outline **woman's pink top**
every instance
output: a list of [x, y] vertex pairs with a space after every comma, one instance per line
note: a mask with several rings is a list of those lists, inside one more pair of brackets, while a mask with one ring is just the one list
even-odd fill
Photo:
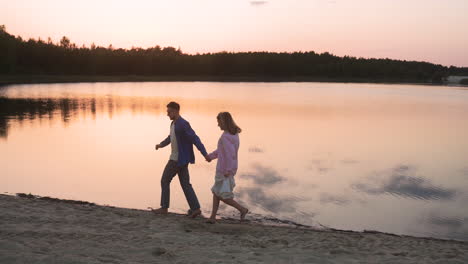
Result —
[[240, 143], [238, 134], [233, 135], [228, 132], [224, 131], [219, 140], [218, 141], [217, 150], [209, 154], [210, 159], [218, 159], [217, 163], [216, 172], [226, 176], [226, 175], [230, 176], [234, 176], [236, 174], [238, 166], [238, 151]]

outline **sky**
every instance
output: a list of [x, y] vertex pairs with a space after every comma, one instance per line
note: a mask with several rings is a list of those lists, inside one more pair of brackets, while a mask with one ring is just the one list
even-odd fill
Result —
[[45, 40], [50, 36], [56, 43], [64, 35], [80, 46], [93, 44], [107, 47], [110, 43], [117, 48], [165, 46], [179, 47], [187, 54], [226, 51], [265, 51], [282, 52], [303, 51], [328, 52], [341, 56], [384, 58], [424, 61], [440, 64], [468, 67], [468, 0], [272, 0], [260, 1], [238, 0], [98, 0], [13, 0], [0, 0], [0, 25], [4, 24], [8, 32], [26, 39], [39, 37]]

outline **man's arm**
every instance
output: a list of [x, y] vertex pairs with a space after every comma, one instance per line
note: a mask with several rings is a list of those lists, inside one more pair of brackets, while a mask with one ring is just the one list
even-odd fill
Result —
[[160, 143], [161, 144], [156, 145], [156, 149], [165, 147], [165, 146], [169, 145], [171, 141], [170, 139], [170, 135], [165, 139]]
[[192, 144], [194, 144], [204, 157], [206, 157], [208, 154], [205, 148], [200, 139], [196, 134], [194, 130], [193, 130], [188, 122], [186, 122], [183, 128], [185, 134]]

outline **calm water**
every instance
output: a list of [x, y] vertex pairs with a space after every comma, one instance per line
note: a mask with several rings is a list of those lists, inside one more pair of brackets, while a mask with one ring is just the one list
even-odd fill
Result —
[[[124, 207], [139, 208], [158, 207], [160, 194], [160, 176], [169, 156], [170, 147], [155, 152], [154, 146], [168, 135], [170, 122], [165, 113], [167, 101], [174, 100], [180, 102], [182, 116], [189, 120], [209, 151], [213, 151], [221, 133], [216, 122], [217, 112], [226, 110], [232, 112], [238, 124], [242, 127], [240, 157], [236, 196], [256, 214], [290, 220], [303, 224], [353, 230], [375, 230], [400, 234], [468, 240], [468, 90], [456, 87], [397, 85], [308, 83], [267, 83], [161, 82], [157, 83], [103, 83], [16, 85], [0, 88], [0, 191], [11, 193], [23, 192], [62, 198], [84, 200]], [[190, 166], [191, 179], [205, 213], [211, 208], [211, 187], [215, 171], [215, 163], [206, 163], [201, 155], [196, 151], [197, 163]], [[188, 207], [177, 179], [172, 182], [172, 211], [184, 212]], [[220, 210], [225, 217], [234, 213], [228, 207]]]

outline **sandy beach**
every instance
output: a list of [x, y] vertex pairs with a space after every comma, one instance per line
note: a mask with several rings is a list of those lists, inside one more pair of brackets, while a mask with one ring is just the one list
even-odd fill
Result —
[[183, 215], [173, 214], [158, 216], [149, 211], [96, 205], [92, 203], [22, 195], [23, 196], [1, 195], [0, 196], [0, 263], [248, 263], [468, 263], [468, 242], [464, 242], [402, 236], [372, 232], [356, 232], [260, 225], [255, 223], [241, 223], [229, 219], [221, 220], [216, 224], [207, 224], [203, 218], [189, 219]]

